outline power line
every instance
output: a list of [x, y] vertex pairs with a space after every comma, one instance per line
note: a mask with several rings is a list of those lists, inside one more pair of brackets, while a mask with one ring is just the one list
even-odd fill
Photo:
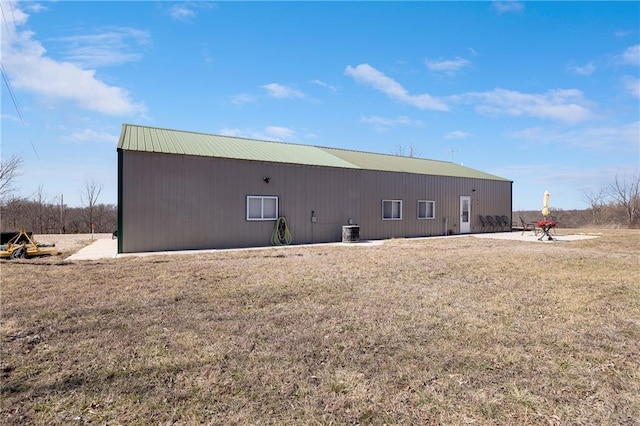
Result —
[[[7, 30], [7, 34], [8, 36], [11, 32], [4, 12], [4, 7], [3, 9], [2, 4], [5, 2], [0, 2], [0, 11], [1, 11], [4, 23]], [[15, 24], [15, 16], [14, 18], [14, 26]], [[13, 17], [13, 10], [11, 10]], [[11, 3], [8, 4], [11, 6]]]
[[[7, 76], [3, 66], [0, 61], [0, 73], [1, 71], [3, 81], [4, 81], [12, 101], [18, 115], [23, 126], [27, 127], [26, 123], [23, 116], [19, 105], [17, 99], [11, 86], [11, 84]], [[33, 151], [38, 161], [39, 160], [39, 156], [34, 144], [30, 136], [29, 137], [29, 141]]]
[[22, 114], [16, 98], [6, 74], [5, 69], [4, 71], [4, 67], [0, 62], [0, 69], [2, 76], [4, 82], [10, 95], [12, 101], [19, 117], [22, 123], [22, 124], [26, 126], [26, 124]]
[[[13, 88], [7, 74], [1, 61], [0, 62], [0, 71], [4, 82], [13, 104], [20, 120], [23, 126], [27, 127], [26, 123]], [[3, 5], [4, 3], [8, 3], [10, 9], [13, 27], [15, 29], [16, 24], [15, 15], [12, 2], [10, 1], [7, 2], [3, 1], [0, 4], [0, 10], [5, 27], [7, 31], [7, 38], [12, 34], [11, 28], [9, 26]], [[22, 60], [22, 64], [24, 68], [23, 71], [26, 74], [28, 68], [26, 66], [24, 50], [21, 43], [16, 43], [19, 49], [21, 54], [19, 55]], [[39, 160], [39, 155], [31, 137], [29, 136], [28, 138], [33, 151], [37, 159]]]
[[[20, 51], [20, 58], [22, 59], [23, 71], [26, 76], [28, 69], [25, 59], [26, 56], [23, 48], [22, 41], [20, 37], [16, 37], [16, 44]], [[9, 6], [11, 14], [12, 22], [14, 30], [14, 33], [17, 33], [16, 20], [12, 1], [8, 1]], [[2, 12], [4, 22], [8, 32], [8, 37], [11, 33], [3, 10], [0, 3], [0, 9]]]

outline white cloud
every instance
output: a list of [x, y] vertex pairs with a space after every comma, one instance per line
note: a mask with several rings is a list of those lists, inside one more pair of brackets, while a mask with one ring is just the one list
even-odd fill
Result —
[[63, 137], [63, 140], [74, 142], [97, 142], [110, 143], [117, 144], [120, 135], [101, 131], [96, 131], [92, 129], [85, 129], [83, 130], [74, 132], [67, 136]]
[[237, 94], [239, 95], [234, 95], [230, 97], [232, 103], [239, 105], [247, 104], [256, 102], [256, 98], [252, 95], [248, 94]]
[[617, 37], [621, 38], [636, 34], [637, 32], [637, 30], [618, 30], [614, 31], [614, 36]]
[[196, 16], [195, 11], [192, 10], [189, 5], [185, 4], [175, 4], [170, 10], [170, 15], [174, 20], [183, 21], [189, 21]]
[[322, 81], [315, 79], [316, 80], [312, 80], [311, 83], [324, 87], [335, 93], [337, 92], [337, 88]]
[[304, 93], [292, 88], [275, 83], [271, 83], [266, 85], [260, 86], [268, 92], [269, 96], [276, 98], [298, 98], [305, 97]]
[[368, 85], [397, 101], [411, 105], [421, 109], [427, 109], [444, 111], [448, 111], [448, 106], [442, 101], [428, 94], [412, 95], [408, 93], [404, 87], [386, 75], [367, 64], [361, 64], [355, 67], [347, 66], [344, 72], [353, 78], [358, 82], [362, 84]]
[[17, 116], [6, 114], [2, 114], [0, 117], [3, 120], [8, 120], [13, 121], [17, 123], [21, 123], [21, 121], [19, 117]]
[[471, 64], [468, 60], [458, 57], [454, 59], [450, 59], [430, 60], [428, 59], [425, 61], [427, 66], [430, 70], [440, 72], [451, 75], [459, 71], [463, 68], [467, 67]]
[[295, 135], [295, 131], [289, 128], [277, 126], [267, 126], [265, 130], [267, 134], [273, 137], [278, 138], [278, 140], [282, 140], [291, 139]]
[[462, 139], [470, 137], [471, 135], [470, 133], [459, 130], [455, 130], [457, 131], [452, 131], [445, 134], [445, 139]]
[[14, 88], [28, 91], [44, 97], [45, 101], [71, 101], [85, 109], [110, 115], [144, 114], [145, 108], [143, 104], [137, 104], [132, 101], [129, 94], [124, 88], [108, 85], [96, 77], [95, 70], [84, 69], [69, 62], [60, 62], [46, 55], [46, 50], [40, 42], [34, 39], [34, 33], [29, 31], [19, 31], [19, 27], [27, 22], [29, 16], [14, 5], [12, 14], [5, 14], [5, 26], [8, 31], [2, 38], [2, 62]]
[[590, 103], [584, 97], [581, 91], [576, 89], [558, 89], [550, 90], [543, 94], [532, 94], [502, 89], [496, 89], [489, 92], [471, 92], [456, 98], [465, 99], [476, 104], [475, 108], [478, 113], [490, 116], [508, 115], [513, 116], [526, 116], [563, 121], [567, 123], [577, 123], [592, 118], [594, 114], [589, 110]]
[[531, 127], [509, 133], [509, 137], [517, 139], [526, 139], [535, 140], [541, 137], [544, 133], [544, 128], [540, 127]]
[[570, 66], [570, 70], [574, 73], [580, 75], [586, 76], [590, 75], [594, 72], [596, 68], [594, 64], [590, 61], [589, 63], [583, 66]]
[[[2, 29], [3, 33], [3, 38], [8, 36], [15, 35], [16, 31], [16, 27], [25, 24], [28, 20], [29, 15], [21, 10], [16, 3], [6, 3], [9, 7], [11, 11], [5, 11], [4, 1], [2, 4], [3, 6], [2, 8], [3, 22], [6, 27]], [[36, 13], [43, 9], [37, 10], [39, 9], [35, 8], [30, 10], [34, 13]], [[30, 2], [26, 2], [25, 6], [29, 6]], [[7, 33], [4, 33], [5, 29], [7, 30]]]
[[210, 65], [214, 63], [215, 57], [211, 52], [210, 48], [208, 43], [204, 42], [199, 44], [201, 57], [202, 57], [203, 62]]
[[623, 63], [631, 65], [636, 66], [640, 65], [640, 44], [633, 46], [626, 49], [620, 56]]
[[533, 199], [528, 204], [541, 207], [544, 190], [549, 190], [551, 206], [562, 206], [564, 198], [572, 198], [590, 188], [602, 188], [608, 180], [615, 176], [615, 169], [609, 166], [604, 166], [600, 168], [587, 168], [571, 165], [548, 162], [539, 164], [523, 164], [506, 166], [494, 171], [494, 173], [499, 173], [503, 176], [508, 176], [514, 180], [514, 192], [521, 195], [526, 194], [528, 198]]
[[25, 60], [30, 72], [24, 74], [14, 75], [12, 80], [15, 87], [35, 92], [50, 99], [71, 100], [83, 108], [89, 110], [110, 115], [121, 115], [143, 113], [145, 109], [143, 105], [132, 103], [129, 93], [125, 89], [115, 86], [110, 86], [95, 78], [95, 70], [83, 70], [70, 63], [59, 63], [47, 57], [33, 57]]
[[224, 136], [239, 137], [244, 137], [243, 134], [244, 134], [242, 130], [237, 128], [230, 128], [224, 127], [226, 128], [221, 128], [217, 133]]
[[508, 13], [520, 13], [524, 11], [525, 7], [524, 3], [519, 1], [511, 0], [504, 1], [493, 1], [493, 7], [499, 14]]
[[417, 120], [412, 120], [405, 116], [400, 116], [393, 118], [389, 118], [377, 116], [361, 116], [361, 122], [373, 125], [374, 129], [379, 132], [388, 131], [391, 127], [398, 126], [420, 126], [424, 125], [424, 122]]
[[582, 149], [587, 149], [599, 151], [629, 151], [637, 150], [640, 137], [640, 121], [636, 121], [614, 127], [586, 127], [571, 131], [565, 132], [560, 132], [556, 130], [547, 130], [541, 127], [533, 127], [524, 129], [516, 132], [512, 132], [509, 136], [515, 139], [533, 140], [536, 144], [546, 144], [571, 146]]
[[623, 84], [627, 92], [631, 94], [633, 96], [640, 98], [640, 79], [630, 76], [625, 76], [627, 77], [623, 77]]
[[[542, 209], [542, 195], [545, 190], [549, 190], [552, 211], [556, 208], [581, 208], [586, 207], [586, 202], [580, 200], [583, 193], [606, 188], [614, 179], [616, 175], [637, 174], [637, 166], [632, 163], [613, 165], [604, 164], [600, 166], [585, 167], [578, 165], [570, 165], [565, 162], [558, 162], [548, 161], [543, 163], [510, 165], [489, 171], [499, 176], [507, 176], [514, 180], [514, 210]], [[573, 203], [567, 207], [567, 202]]]
[[150, 36], [148, 32], [126, 27], [112, 27], [96, 34], [78, 35], [58, 38], [52, 40], [65, 43], [65, 59], [84, 68], [110, 66], [137, 61], [142, 58], [142, 52], [138, 49], [150, 46]]
[[267, 126], [262, 130], [231, 128], [223, 128], [218, 132], [222, 135], [258, 140], [275, 141], [292, 141], [295, 136], [295, 130], [289, 128], [278, 126]]
[[22, 5], [24, 5], [25, 9], [33, 13], [38, 13], [42, 11], [48, 10], [48, 8], [43, 5], [39, 3], [33, 2], [29, 1], [31, 2], [23, 2]]
[[216, 4], [211, 2], [205, 1], [183, 1], [172, 6], [169, 11], [171, 18], [177, 21], [190, 22], [197, 17], [196, 9], [212, 9], [216, 7]]

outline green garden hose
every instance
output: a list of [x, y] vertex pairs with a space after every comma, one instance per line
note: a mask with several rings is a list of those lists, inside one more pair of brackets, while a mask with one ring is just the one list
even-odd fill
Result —
[[291, 234], [285, 218], [283, 217], [279, 217], [276, 222], [274, 228], [272, 235], [272, 245], [289, 245], [292, 240]]

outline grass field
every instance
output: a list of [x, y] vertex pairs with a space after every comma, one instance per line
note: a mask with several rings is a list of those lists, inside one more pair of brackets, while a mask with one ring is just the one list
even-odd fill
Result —
[[640, 231], [602, 230], [601, 238], [573, 242], [535, 243], [462, 237], [387, 241], [381, 246], [323, 246], [105, 260], [74, 263], [55, 258], [0, 262], [2, 277], [1, 369], [2, 391], [0, 424], [17, 424], [306, 424], [442, 424], [639, 425], [640, 417]]

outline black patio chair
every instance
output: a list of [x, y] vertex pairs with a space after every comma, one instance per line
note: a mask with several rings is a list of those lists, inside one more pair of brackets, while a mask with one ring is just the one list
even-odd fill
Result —
[[522, 216], [519, 216], [520, 221], [522, 229], [521, 235], [523, 235], [525, 231], [534, 231], [534, 233], [537, 237], [538, 231], [536, 223], [532, 222], [528, 222], [524, 220]]
[[501, 229], [499, 230], [504, 231], [504, 227], [506, 226], [506, 222], [503, 222], [502, 218], [500, 215], [496, 215], [494, 216], [497, 226]]
[[489, 225], [487, 221], [483, 215], [479, 215], [479, 217], [481, 224], [481, 230], [484, 232], [489, 226]]
[[495, 223], [495, 219], [490, 215], [487, 215], [485, 218], [491, 228], [493, 228], [493, 231], [495, 231], [498, 225]]
[[509, 232], [512, 232], [513, 230], [513, 222], [508, 216], [504, 215], [502, 215], [502, 220], [506, 227], [508, 228]]

